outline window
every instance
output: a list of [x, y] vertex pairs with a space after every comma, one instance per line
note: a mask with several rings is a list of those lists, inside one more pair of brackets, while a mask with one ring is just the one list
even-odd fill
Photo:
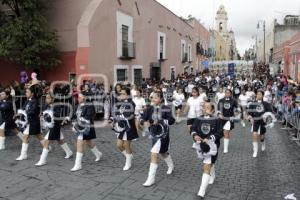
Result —
[[117, 69], [117, 82], [123, 82], [127, 80], [127, 70], [125, 69]]
[[134, 69], [134, 84], [140, 86], [142, 82], [142, 69]]
[[158, 52], [157, 56], [158, 60], [165, 60], [166, 58], [166, 34], [161, 32], [158, 32]]
[[136, 57], [135, 56], [135, 46], [133, 40], [133, 17], [130, 16], [123, 13], [119, 11], [116, 12], [117, 18], [117, 57], [120, 58], [127, 59]]
[[128, 73], [129, 67], [126, 65], [115, 65], [114, 68], [114, 82], [116, 83], [121, 82], [128, 81]]
[[186, 47], [186, 43], [185, 40], [181, 40], [181, 58], [182, 62], [187, 62], [188, 60]]
[[190, 44], [188, 46], [188, 62], [191, 62], [192, 60], [192, 48]]

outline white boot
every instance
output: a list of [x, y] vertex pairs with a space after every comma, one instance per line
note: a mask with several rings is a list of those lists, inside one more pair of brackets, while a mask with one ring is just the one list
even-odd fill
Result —
[[210, 176], [209, 174], [204, 173], [203, 172], [201, 185], [199, 191], [197, 195], [201, 197], [204, 197], [205, 195], [206, 190], [209, 184]]
[[47, 160], [47, 158], [49, 150], [45, 148], [43, 148], [43, 151], [40, 157], [40, 161], [39, 159], [38, 163], [34, 164], [37, 166], [42, 166], [46, 164]]
[[224, 153], [228, 153], [229, 139], [224, 138]]
[[258, 142], [253, 142], [253, 158], [256, 158], [258, 153]]
[[172, 174], [172, 173], [174, 169], [174, 164], [172, 159], [170, 155], [167, 155], [169, 156], [164, 159], [168, 167], [167, 175], [168, 173], [168, 175]]
[[147, 187], [152, 186], [155, 182], [155, 177], [158, 166], [159, 165], [155, 163], [151, 163], [150, 166], [147, 180], [146, 181], [143, 185], [143, 186]]
[[215, 179], [215, 167], [216, 166], [212, 165], [210, 173], [210, 177], [209, 184], [213, 184]]
[[96, 157], [95, 162], [101, 161], [100, 160], [102, 156], [102, 153], [98, 150], [96, 146], [93, 146], [95, 147], [91, 149], [91, 150]]
[[83, 153], [77, 152], [76, 155], [75, 165], [74, 166], [71, 170], [72, 171], [77, 171], [82, 169], [82, 161]]
[[27, 159], [27, 153], [29, 144], [23, 143], [22, 142], [22, 147], [20, 156], [17, 158], [15, 159], [18, 161], [24, 160]]
[[0, 135], [0, 150], [4, 150], [5, 148], [5, 137], [1, 137]]
[[133, 155], [131, 154], [126, 154], [126, 158], [125, 167], [124, 165], [123, 171], [125, 171], [129, 170], [132, 166]]
[[17, 135], [20, 139], [22, 142], [23, 140], [23, 133], [22, 132], [18, 132]]
[[262, 143], [261, 141], [261, 150], [264, 151], [266, 150], [266, 144], [264, 140]]
[[241, 123], [244, 128], [245, 126], [245, 122], [243, 120]]
[[121, 152], [124, 156], [125, 157], [126, 157], [126, 153], [127, 155], [126, 150], [125, 150]]
[[70, 159], [68, 158], [72, 157], [73, 153], [69, 147], [67, 143], [65, 143], [61, 145], [61, 147], [64, 151], [66, 155], [65, 158], [66, 159]]

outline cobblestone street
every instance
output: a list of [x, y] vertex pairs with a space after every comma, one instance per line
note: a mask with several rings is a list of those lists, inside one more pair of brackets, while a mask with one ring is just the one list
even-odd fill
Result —
[[[53, 151], [49, 154], [48, 165], [38, 168], [34, 166], [38, 159], [42, 148], [35, 138], [30, 141], [29, 154], [29, 160], [18, 162], [14, 160], [19, 154], [21, 142], [15, 137], [8, 137], [6, 150], [0, 153], [0, 199], [22, 200], [59, 199], [72, 199], [77, 200], [90, 199], [123, 200], [127, 199], [160, 200], [175, 199], [182, 200], [197, 199], [196, 194], [200, 185], [202, 172], [200, 162], [191, 146], [191, 139], [186, 132], [185, 121], [172, 127], [171, 151], [176, 167], [174, 174], [170, 176], [166, 175], [167, 167], [161, 159], [155, 185], [150, 188], [145, 188], [141, 185], [145, 180], [148, 172], [150, 141], [146, 138], [141, 138], [133, 144], [135, 152], [134, 159], [134, 168], [127, 172], [121, 171], [125, 160], [122, 154], [118, 152], [115, 146], [115, 137], [110, 129], [98, 129], [96, 142], [99, 148], [103, 153], [103, 159], [98, 163], [94, 163], [94, 158], [91, 152], [87, 150], [84, 157], [83, 170], [73, 173], [68, 170], [74, 165], [74, 158], [70, 160], [65, 160], [63, 152], [57, 144], [53, 145]], [[251, 134], [249, 132], [249, 127], [243, 128], [238, 124], [233, 133], [228, 155], [221, 153], [216, 167], [217, 177], [214, 185], [209, 186], [206, 199], [266, 200], [283, 199], [287, 194], [294, 193], [299, 199], [300, 191], [300, 152], [299, 147], [288, 139], [287, 133], [277, 127], [267, 134], [267, 150], [255, 159], [252, 158]], [[74, 147], [75, 138], [70, 131], [65, 131], [66, 140]], [[220, 152], [223, 149], [221, 145]]]

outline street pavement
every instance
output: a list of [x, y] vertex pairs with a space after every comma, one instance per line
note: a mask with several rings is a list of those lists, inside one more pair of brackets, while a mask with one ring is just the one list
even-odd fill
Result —
[[[38, 161], [42, 148], [37, 139], [32, 137], [30, 141], [28, 160], [18, 162], [14, 160], [20, 154], [21, 142], [17, 137], [7, 137], [6, 144], [6, 150], [0, 152], [0, 200], [94, 200], [98, 199], [109, 200], [192, 200], [197, 199], [196, 194], [200, 186], [202, 174], [201, 162], [197, 158], [195, 151], [191, 148], [192, 144], [191, 137], [187, 134], [185, 121], [171, 127], [171, 153], [176, 167], [173, 175], [166, 175], [167, 167], [163, 160], [161, 160], [156, 178], [156, 184], [152, 187], [145, 189], [142, 185], [146, 179], [149, 166], [149, 159], [151, 144], [150, 140], [142, 137], [133, 143], [134, 153], [134, 165], [132, 170], [126, 172], [122, 171], [125, 159], [116, 147], [116, 137], [109, 128], [98, 129], [96, 143], [99, 149], [103, 154], [103, 159], [95, 164], [93, 154], [87, 148], [83, 161], [83, 170], [76, 172], [69, 172], [74, 163], [74, 158], [65, 161], [63, 152], [57, 143], [52, 145], [53, 149], [48, 158], [48, 165], [38, 168], [33, 165]], [[252, 158], [252, 148], [250, 127], [243, 128], [237, 123], [236, 128], [233, 132], [228, 154], [222, 154], [223, 146], [219, 147], [221, 152], [216, 167], [216, 180], [214, 184], [208, 187], [206, 200], [275, 200], [283, 199], [287, 195], [293, 193], [300, 199], [300, 147], [288, 139], [288, 133], [280, 128], [279, 124], [273, 129], [268, 132], [266, 138], [267, 148], [265, 152], [260, 152], [256, 159]], [[70, 130], [64, 130], [66, 140], [74, 151], [75, 137]]]

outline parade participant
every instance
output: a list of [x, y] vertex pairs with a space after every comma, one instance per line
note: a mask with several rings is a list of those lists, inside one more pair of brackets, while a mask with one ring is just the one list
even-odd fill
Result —
[[155, 182], [155, 177], [158, 166], [158, 155], [160, 154], [164, 159], [168, 167], [167, 174], [171, 175], [174, 169], [174, 164], [169, 152], [170, 139], [169, 134], [169, 125], [174, 124], [175, 120], [172, 115], [171, 107], [164, 105], [161, 92], [155, 92], [152, 99], [153, 105], [148, 108], [145, 112], [142, 118], [141, 124], [149, 124], [150, 138], [152, 139], [151, 160], [147, 181], [143, 185], [146, 187], [152, 186]]
[[272, 109], [271, 104], [267, 103], [268, 102], [263, 101], [264, 92], [262, 90], [258, 90], [256, 97], [256, 101], [249, 103], [247, 109], [249, 117], [248, 117], [252, 124], [252, 128], [251, 131], [253, 135], [252, 134], [253, 146], [253, 158], [257, 157], [258, 151], [258, 140], [260, 139], [262, 145], [261, 146], [261, 150], [265, 152], [266, 146], [265, 141], [266, 125], [267, 117], [270, 116], [272, 121], [269, 126], [271, 128], [274, 126], [275, 118], [273, 114], [272, 113]]
[[234, 126], [234, 121], [236, 118], [235, 114], [236, 116], [240, 111], [240, 110], [237, 103], [235, 99], [232, 98], [232, 91], [228, 89], [227, 89], [225, 93], [225, 98], [221, 99], [218, 104], [218, 115], [221, 119], [223, 123], [224, 135], [224, 153], [228, 153], [228, 149], [230, 137], [230, 131], [233, 130]]
[[256, 78], [253, 82], [252, 85], [253, 83], [253, 88], [255, 93], [260, 89], [262, 89], [263, 85], [263, 84], [259, 79], [257, 76]]
[[20, 112], [15, 117], [17, 118], [22, 113], [24, 114], [26, 119], [27, 123], [22, 129], [23, 135], [23, 139], [21, 153], [19, 157], [15, 160], [19, 161], [27, 159], [27, 154], [29, 143], [29, 139], [31, 135], [35, 135], [38, 138], [42, 145], [44, 145], [44, 138], [42, 134], [41, 135], [40, 119], [39, 117], [40, 113], [40, 109], [38, 103], [40, 96], [38, 85], [27, 86], [29, 87], [26, 90], [26, 94], [27, 100], [24, 106], [22, 111], [18, 111]]
[[4, 90], [0, 92], [0, 116], [1, 114], [0, 121], [0, 150], [4, 150], [5, 148], [5, 131], [11, 131], [17, 135], [22, 141], [23, 137], [23, 136], [21, 132], [20, 132], [16, 129], [16, 125], [13, 119], [14, 115], [13, 105], [10, 99], [10, 92]]
[[212, 103], [206, 102], [204, 105], [204, 113], [201, 117], [196, 119], [192, 127], [192, 131], [191, 135], [195, 143], [194, 142], [193, 148], [195, 148], [198, 156], [203, 162], [203, 172], [201, 185], [198, 194], [202, 198], [204, 198], [207, 186], [214, 183], [215, 177], [215, 164], [217, 159], [218, 153], [218, 149], [220, 145], [220, 140], [223, 135], [223, 130], [222, 121], [218, 117], [214, 116], [214, 107]]
[[246, 110], [248, 103], [250, 100], [249, 96], [246, 95], [246, 91], [244, 90], [242, 90], [242, 94], [239, 97], [239, 104], [241, 107], [242, 114], [241, 117], [241, 123], [244, 128], [245, 126], [245, 120], [247, 119], [246, 112], [247, 112]]
[[86, 144], [89, 146], [92, 152], [95, 156], [96, 157], [95, 162], [97, 162], [101, 160], [102, 154], [92, 140], [96, 138], [96, 135], [94, 125], [95, 109], [93, 105], [91, 104], [86, 103], [86, 98], [81, 92], [78, 96], [78, 102], [79, 104], [72, 118], [67, 117], [66, 120], [69, 121], [72, 119], [75, 119], [75, 122], [73, 124], [73, 130], [77, 137], [76, 151], [77, 149], [75, 164], [71, 171], [77, 171], [82, 169], [82, 162], [84, 146]]
[[240, 95], [242, 90], [241, 87], [236, 80], [233, 82], [233, 96], [237, 101]]
[[134, 105], [135, 103], [135, 125], [138, 131], [139, 130], [141, 129], [140, 126], [140, 119], [143, 112], [146, 106], [146, 102], [144, 98], [141, 96], [142, 92], [142, 90], [141, 89], [137, 89], [136, 92], [136, 94], [134, 98], [133, 99]]
[[126, 158], [125, 166], [123, 168], [124, 172], [125, 171], [129, 170], [132, 166], [133, 155], [133, 151], [131, 145], [131, 141], [132, 141], [138, 138], [137, 127], [136, 129], [134, 117], [135, 109], [135, 105], [131, 98], [130, 97], [130, 89], [128, 88], [123, 87], [120, 92], [121, 96], [120, 101], [113, 109], [113, 113], [114, 113], [113, 117], [114, 121], [113, 129], [117, 134], [117, 146], [118, 148]]
[[40, 157], [40, 160], [34, 165], [38, 166], [42, 166], [46, 164], [47, 162], [47, 158], [49, 151], [49, 146], [50, 142], [54, 141], [58, 142], [65, 153], [65, 159], [69, 159], [73, 154], [73, 153], [66, 142], [65, 144], [63, 133], [61, 132], [62, 120], [60, 120], [61, 110], [61, 105], [55, 105], [54, 102], [54, 98], [50, 95], [52, 94], [47, 94], [46, 97], [46, 106], [43, 112], [41, 117], [42, 119], [42, 126], [43, 128], [46, 132], [44, 144], [42, 153]]
[[218, 104], [220, 100], [224, 98], [225, 97], [225, 93], [223, 88], [221, 87], [220, 87], [218, 92], [216, 94], [215, 99], [215, 103]]
[[201, 104], [201, 100], [199, 97], [199, 89], [195, 87], [192, 91], [192, 96], [188, 98], [187, 103], [185, 107], [184, 113], [186, 114], [188, 111], [187, 120], [187, 124], [189, 133], [190, 133], [191, 127], [194, 122], [195, 119], [200, 116], [202, 111]]
[[173, 96], [173, 105], [175, 106], [176, 116], [176, 123], [179, 123], [180, 121], [180, 115], [182, 108], [183, 101], [185, 100], [185, 96], [184, 96], [182, 88], [179, 87], [177, 90], [177, 91]]
[[248, 96], [249, 100], [250, 101], [254, 101], [255, 99], [255, 95], [256, 97], [254, 90], [253, 92], [253, 88], [250, 86], [249, 85], [247, 92], [246, 91], [246, 96]]

